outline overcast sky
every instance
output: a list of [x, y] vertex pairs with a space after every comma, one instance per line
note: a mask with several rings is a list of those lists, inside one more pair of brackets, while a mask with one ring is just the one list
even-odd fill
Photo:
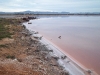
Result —
[[30, 10], [33, 11], [56, 11], [60, 12], [64, 11], [69, 12], [100, 12], [100, 0], [0, 0], [0, 11], [4, 11], [11, 12], [15, 11], [14, 12]]

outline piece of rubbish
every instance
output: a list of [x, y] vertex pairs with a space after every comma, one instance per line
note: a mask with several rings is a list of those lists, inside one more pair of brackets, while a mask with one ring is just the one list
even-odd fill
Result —
[[57, 37], [60, 39], [61, 39], [61, 36]]
[[30, 21], [28, 24], [32, 24]]

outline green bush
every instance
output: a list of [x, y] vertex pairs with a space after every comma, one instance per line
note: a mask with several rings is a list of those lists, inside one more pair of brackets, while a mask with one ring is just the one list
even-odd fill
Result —
[[8, 58], [12, 59], [15, 59], [15, 56], [13, 55], [7, 55], [6, 58], [10, 59]]
[[2, 47], [8, 47], [5, 45], [0, 45], [0, 49]]

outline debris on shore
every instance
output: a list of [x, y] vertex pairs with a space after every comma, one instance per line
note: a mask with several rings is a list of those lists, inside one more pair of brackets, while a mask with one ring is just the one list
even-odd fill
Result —
[[28, 24], [32, 24], [30, 21]]
[[61, 36], [57, 37], [60, 39], [61, 39]]

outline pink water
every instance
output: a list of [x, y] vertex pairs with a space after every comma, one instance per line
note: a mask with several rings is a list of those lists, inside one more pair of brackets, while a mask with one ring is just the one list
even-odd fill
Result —
[[[33, 23], [31, 24], [26, 24], [26, 25], [30, 30], [34, 30], [39, 31], [39, 33], [43, 35], [46, 38], [55, 44], [63, 50], [64, 52], [69, 54], [70, 55], [76, 60], [89, 69], [90, 69], [96, 72], [100, 75], [100, 16], [88, 16], [90, 17], [84, 16], [71, 16], [67, 17], [67, 16], [65, 17], [53, 17], [41, 18], [36, 20], [30, 21]], [[58, 38], [58, 36], [61, 36], [61, 39]]]

